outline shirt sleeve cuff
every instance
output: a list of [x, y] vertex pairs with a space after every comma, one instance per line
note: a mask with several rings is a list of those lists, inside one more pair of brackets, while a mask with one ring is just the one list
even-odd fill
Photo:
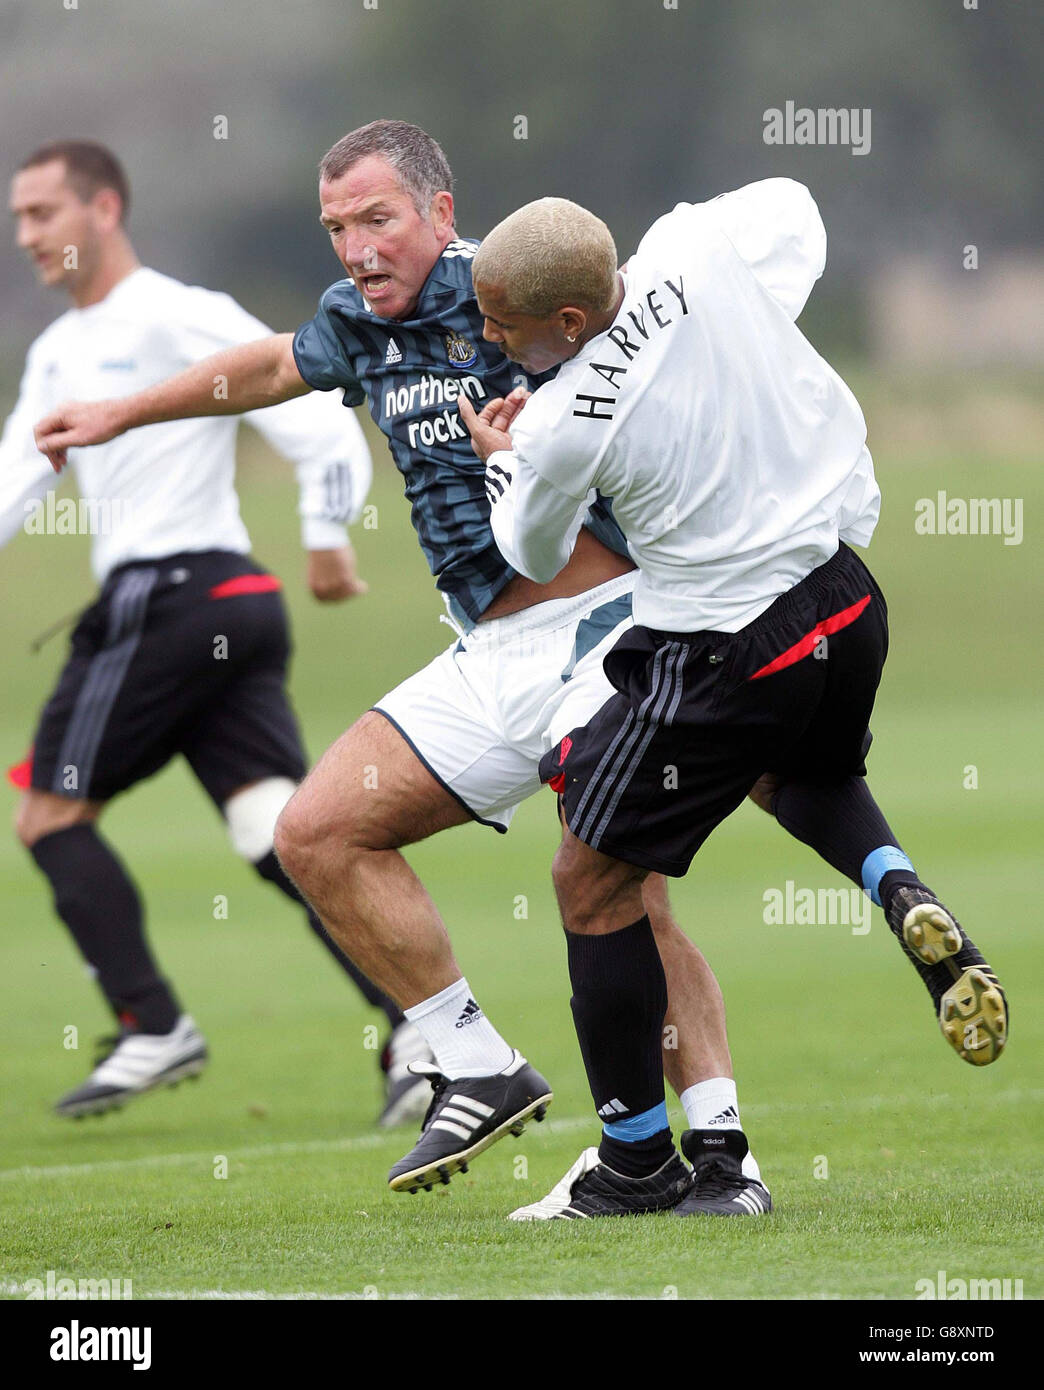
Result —
[[343, 548], [349, 544], [348, 530], [343, 524], [320, 518], [304, 518], [301, 525], [302, 545], [307, 550], [330, 550]]

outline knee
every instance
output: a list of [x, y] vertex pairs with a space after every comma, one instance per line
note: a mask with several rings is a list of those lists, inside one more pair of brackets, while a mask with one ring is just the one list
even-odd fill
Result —
[[306, 894], [318, 875], [330, 874], [332, 868], [340, 877], [349, 874], [370, 845], [366, 824], [352, 799], [331, 795], [321, 783], [316, 786], [307, 779], [286, 803], [276, 820], [273, 833], [273, 848], [285, 871]]
[[23, 795], [19, 803], [15, 819], [15, 832], [18, 839], [25, 848], [31, 850], [35, 844], [46, 836], [81, 823], [89, 823], [96, 818], [98, 808], [93, 804], [30, 791]]
[[296, 790], [296, 784], [288, 777], [271, 777], [253, 784], [233, 794], [225, 803], [223, 809], [230, 841], [236, 853], [249, 862], [256, 863], [267, 856], [273, 848], [275, 826], [280, 814]]
[[765, 812], [771, 815], [773, 814], [773, 801], [775, 796], [782, 784], [782, 779], [774, 774], [764, 774], [754, 785], [748, 794], [750, 799]]
[[280, 863], [288, 875], [296, 882], [307, 876], [309, 868], [319, 847], [315, 818], [308, 814], [307, 799], [300, 788], [285, 804], [276, 819], [272, 834], [273, 849]]
[[552, 865], [552, 879], [566, 930], [576, 933], [585, 933], [595, 929], [603, 929], [607, 918], [614, 916], [620, 897], [632, 889], [639, 890], [644, 871], [603, 856], [572, 837], [568, 837], [558, 847]]

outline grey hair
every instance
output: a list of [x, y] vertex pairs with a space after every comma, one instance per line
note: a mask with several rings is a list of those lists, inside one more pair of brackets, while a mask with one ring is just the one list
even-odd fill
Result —
[[394, 168], [404, 191], [410, 196], [418, 212], [426, 215], [436, 194], [443, 191], [452, 193], [454, 178], [441, 146], [421, 128], [403, 121], [382, 119], [371, 122], [348, 133], [335, 143], [322, 158], [319, 167], [320, 178], [328, 182], [337, 179], [357, 163], [368, 156], [380, 156]]
[[606, 224], [581, 206], [566, 199], [548, 197], [527, 204], [499, 223], [483, 240], [473, 260], [473, 282], [500, 289], [514, 312], [544, 319], [569, 304], [603, 313], [611, 307], [616, 289], [617, 257], [616, 245]]

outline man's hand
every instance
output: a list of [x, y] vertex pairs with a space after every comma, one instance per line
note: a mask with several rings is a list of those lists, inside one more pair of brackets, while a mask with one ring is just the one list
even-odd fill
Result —
[[60, 473], [67, 463], [67, 449], [105, 443], [124, 431], [120, 400], [104, 400], [95, 402], [66, 402], [39, 421], [34, 430], [36, 445], [40, 452], [46, 455], [55, 472]]
[[474, 452], [481, 461], [485, 462], [491, 453], [512, 448], [511, 438], [507, 431], [523, 407], [531, 393], [523, 387], [517, 387], [505, 398], [496, 398], [487, 403], [481, 412], [477, 415], [466, 394], [462, 392], [458, 399], [458, 407], [462, 420], [469, 432]]
[[313, 550], [308, 552], [307, 583], [314, 597], [321, 602], [336, 602], [368, 593], [368, 584], [357, 575], [355, 553], [350, 545], [335, 549]]

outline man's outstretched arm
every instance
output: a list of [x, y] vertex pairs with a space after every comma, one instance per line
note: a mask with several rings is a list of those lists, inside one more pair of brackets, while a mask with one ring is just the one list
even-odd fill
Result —
[[38, 422], [34, 430], [37, 448], [47, 456], [56, 473], [66, 465], [68, 448], [101, 444], [129, 430], [153, 423], [200, 416], [237, 414], [289, 400], [312, 390], [300, 375], [292, 352], [293, 334], [278, 334], [221, 351], [168, 379], [128, 397], [92, 402], [66, 402]]

